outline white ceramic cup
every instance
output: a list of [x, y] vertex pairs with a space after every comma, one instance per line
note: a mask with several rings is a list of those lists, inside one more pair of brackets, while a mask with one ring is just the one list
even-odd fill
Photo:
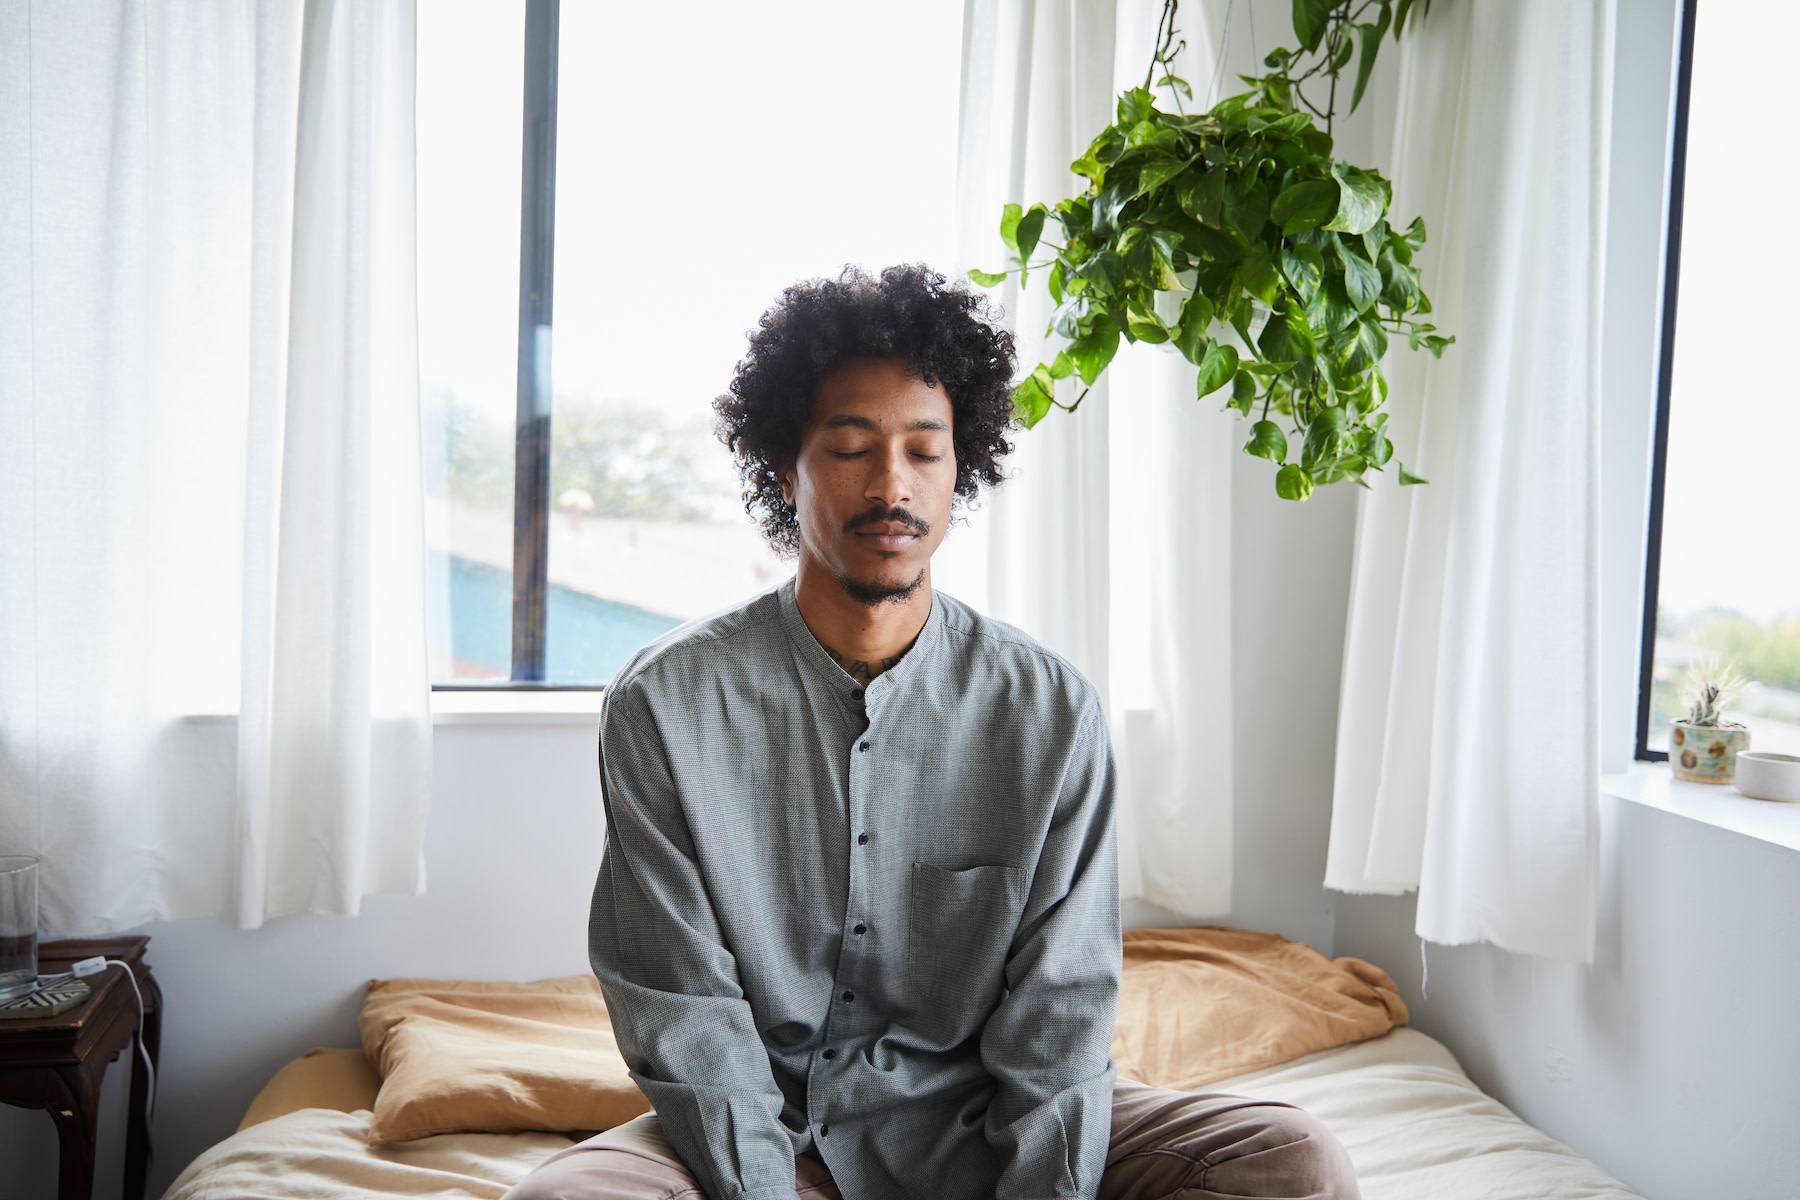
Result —
[[1740, 793], [1760, 799], [1777, 801], [1800, 802], [1800, 756], [1763, 751], [1743, 751], [1738, 754], [1735, 784]]

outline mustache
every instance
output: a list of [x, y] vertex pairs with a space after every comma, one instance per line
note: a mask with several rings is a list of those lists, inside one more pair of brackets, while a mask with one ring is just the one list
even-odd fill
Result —
[[878, 506], [853, 517], [846, 521], [843, 527], [844, 533], [850, 533], [867, 524], [890, 522], [897, 523], [922, 536], [927, 535], [931, 532], [929, 524], [902, 507], [882, 507]]

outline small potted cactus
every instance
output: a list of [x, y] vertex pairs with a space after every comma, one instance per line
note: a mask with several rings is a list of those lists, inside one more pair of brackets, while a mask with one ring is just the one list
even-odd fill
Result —
[[1702, 662], [1689, 670], [1682, 700], [1689, 705], [1688, 717], [1674, 719], [1671, 730], [1670, 763], [1676, 778], [1705, 784], [1731, 784], [1735, 779], [1737, 755], [1750, 746], [1750, 730], [1741, 723], [1726, 719], [1723, 710], [1736, 696], [1746, 682], [1733, 666]]

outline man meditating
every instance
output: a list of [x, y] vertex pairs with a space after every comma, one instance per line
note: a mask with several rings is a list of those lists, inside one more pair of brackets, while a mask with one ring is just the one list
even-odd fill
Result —
[[1114, 778], [1105, 719], [1092, 687], [1060, 656], [932, 588], [930, 564], [957, 507], [1000, 480], [1011, 416], [1012, 336], [993, 326], [981, 297], [921, 267], [894, 267], [876, 279], [856, 271], [791, 287], [762, 319], [717, 411], [765, 536], [798, 560], [796, 578], [734, 609], [678, 629], [635, 655], [606, 692], [599, 749], [608, 838], [591, 908], [590, 951], [623, 1056], [655, 1112], [550, 1158], [511, 1193], [512, 1199], [843, 1196], [846, 1200], [1093, 1197], [1356, 1197], [1348, 1156], [1321, 1125], [1296, 1108], [1223, 1096], [1189, 1096], [1116, 1079], [1109, 1053], [1122, 963], [1114, 834]]

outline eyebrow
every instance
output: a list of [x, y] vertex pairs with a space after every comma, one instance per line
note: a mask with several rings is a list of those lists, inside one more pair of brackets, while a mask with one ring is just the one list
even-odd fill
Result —
[[[824, 422], [821, 428], [828, 429], [851, 427], [879, 433], [879, 426], [871, 418], [848, 414], [832, 417]], [[912, 422], [907, 426], [907, 431], [949, 431], [950, 427], [945, 421], [931, 419], [920, 419]]]

